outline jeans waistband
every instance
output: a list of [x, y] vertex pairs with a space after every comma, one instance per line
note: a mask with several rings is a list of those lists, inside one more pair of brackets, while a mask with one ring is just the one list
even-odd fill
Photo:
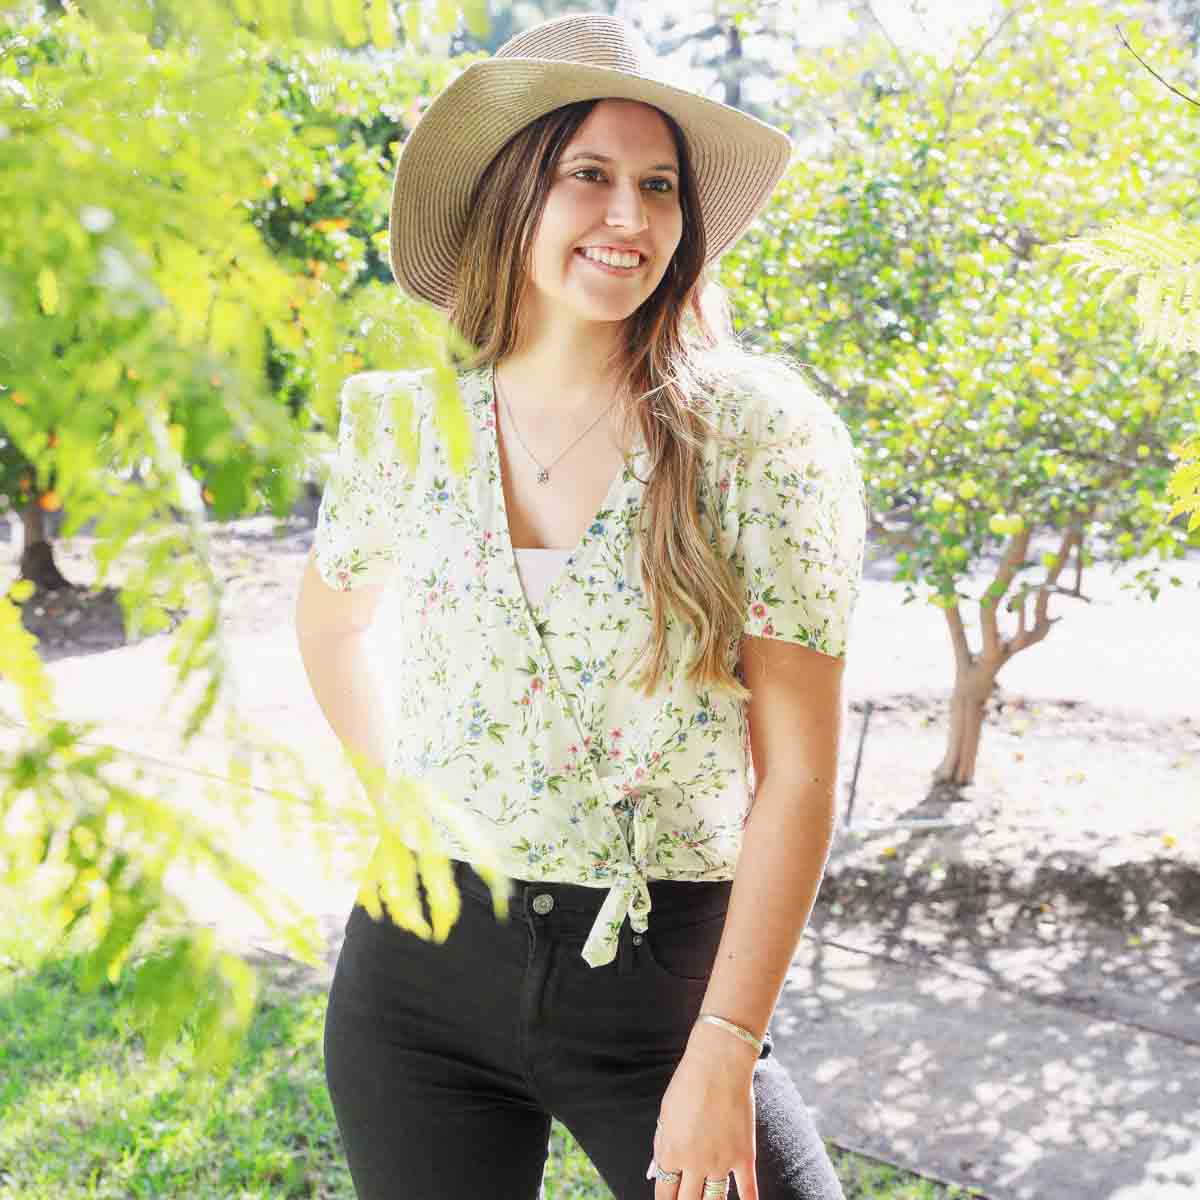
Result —
[[[727, 910], [732, 886], [732, 880], [649, 880], [648, 885], [652, 906], [650, 916], [651, 924], [667, 928], [721, 915]], [[558, 914], [558, 922], [570, 914], [572, 924], [585, 931], [590, 928], [612, 885], [604, 882], [591, 886], [570, 883], [512, 879], [509, 883], [509, 910], [512, 917], [519, 918], [531, 913], [539, 913], [545, 902], [534, 903], [540, 895], [553, 897], [553, 905], [546, 911]], [[491, 904], [491, 889], [469, 864], [455, 859], [452, 863], [455, 881], [462, 892]]]

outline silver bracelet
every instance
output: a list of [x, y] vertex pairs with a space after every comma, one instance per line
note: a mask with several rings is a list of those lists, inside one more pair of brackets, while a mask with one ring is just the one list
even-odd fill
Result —
[[709, 1013], [701, 1013], [697, 1019], [698, 1022], [705, 1022], [713, 1024], [731, 1033], [752, 1045], [761, 1057], [764, 1043], [750, 1032], [742, 1027], [723, 1018]]

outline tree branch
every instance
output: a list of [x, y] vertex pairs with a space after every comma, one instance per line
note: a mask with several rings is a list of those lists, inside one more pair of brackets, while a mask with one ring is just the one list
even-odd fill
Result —
[[944, 609], [954, 652], [956, 664], [960, 673], [966, 670], [971, 661], [971, 655], [959, 606], [955, 604]]
[[1025, 559], [1032, 532], [1027, 526], [1010, 541], [994, 580], [985, 593], [985, 599], [980, 601], [981, 626], [983, 641], [983, 652], [985, 659], [1002, 661], [1006, 658], [1005, 647], [999, 636], [997, 614], [1000, 599], [1007, 593], [1013, 579]]
[[941, 132], [944, 136], [948, 131], [952, 119], [955, 102], [959, 93], [959, 85], [969, 74], [974, 65], [1007, 24], [1020, 10], [1013, 7], [1003, 18], [992, 32], [987, 35], [970, 59], [961, 73], [956, 73], [950, 94], [946, 101], [946, 114]]
[[1119, 26], [1115, 27], [1121, 39], [1127, 48], [1147, 71], [1172, 92], [1194, 106], [1200, 107], [1200, 102], [1184, 93], [1164, 79], [1145, 62], [1133, 49]]

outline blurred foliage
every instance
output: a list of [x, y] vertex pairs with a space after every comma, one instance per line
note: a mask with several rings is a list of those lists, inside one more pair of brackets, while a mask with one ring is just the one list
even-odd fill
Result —
[[[1179, 350], [1200, 350], [1200, 234], [1173, 221], [1159, 221], [1146, 224], [1116, 223], [1102, 233], [1073, 240], [1068, 247], [1083, 262], [1072, 265], [1089, 284], [1109, 277], [1099, 300], [1106, 303], [1130, 281], [1136, 283], [1135, 313], [1141, 323], [1141, 345]], [[1200, 531], [1200, 435], [1193, 434], [1180, 447], [1181, 462], [1167, 482], [1167, 494], [1175, 501], [1169, 516], [1189, 515], [1188, 532]]]
[[[1137, 284], [1134, 311], [1141, 324], [1142, 344], [1179, 350], [1200, 350], [1200, 232], [1175, 220], [1160, 220], [1139, 223], [1117, 222], [1098, 234], [1076, 238], [1068, 244], [1069, 253], [1082, 260], [1069, 265], [1090, 284], [1110, 276], [1101, 297], [1103, 303], [1119, 293], [1128, 281]], [[1188, 531], [1200, 530], [1200, 436], [1194, 436], [1182, 446], [1183, 461], [1168, 480], [1168, 493], [1175, 501], [1170, 515], [1189, 514]], [[1163, 86], [1196, 109], [1200, 102], [1171, 85], [1130, 46], [1132, 54]], [[1200, 7], [1190, 2], [1174, 6], [1181, 21], [1186, 7], [1194, 42], [1200, 16]]]
[[[448, 5], [406, 5], [398, 28], [388, 6], [371, 0], [304, 6], [304, 27], [286, 5], [201, 3], [92, 3], [56, 16], [29, 5], [5, 7], [0, 32], [0, 502], [64, 509], [63, 536], [85, 528], [95, 536], [98, 583], [122, 559], [121, 599], [130, 639], [166, 628], [170, 609], [187, 610], [168, 652], [176, 677], [170, 702], [186, 703], [183, 746], [202, 731], [230, 748], [224, 776], [203, 798], [202, 817], [184, 811], [175, 787], [158, 796], [97, 725], [64, 720], [17, 605], [29, 599], [33, 584], [22, 579], [0, 601], [0, 666], [6, 687], [0, 755], [0, 872], [69, 931], [86, 930], [90, 947], [80, 972], [85, 987], [103, 986], [134, 968], [151, 1046], [162, 1047], [190, 1020], [198, 1025], [203, 1066], [226, 1068], [246, 1026], [256, 984], [243, 962], [196, 925], [172, 873], [194, 870], [246, 904], [296, 958], [316, 963], [322, 945], [315, 923], [229, 848], [243, 813], [274, 805], [282, 831], [317, 830], [317, 849], [329, 856], [330, 805], [293, 752], [238, 716], [219, 622], [223, 589], [209, 562], [204, 519], [290, 511], [307, 475], [321, 476], [337, 428], [340, 382], [367, 363], [382, 369], [432, 368], [441, 401], [436, 415], [461, 460], [466, 450], [444, 320], [396, 290], [386, 263], [387, 208], [396, 153], [422, 105], [461, 65], [429, 58], [424, 42], [443, 36], [460, 14]], [[366, 803], [338, 805], [337, 822], [366, 850], [412, 800], [411, 788], [356, 759]], [[440, 886], [445, 861], [399, 848], [382, 859], [383, 884], [427, 871]], [[438, 933], [447, 926], [450, 902], [436, 886]]]

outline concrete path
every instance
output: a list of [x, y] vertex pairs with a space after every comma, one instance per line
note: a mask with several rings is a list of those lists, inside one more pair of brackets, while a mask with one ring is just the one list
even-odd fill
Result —
[[[803, 940], [777, 1012], [778, 1053], [790, 1068], [824, 1135], [837, 1143], [980, 1188], [995, 1200], [1183, 1200], [1200, 1196], [1200, 1032], [1195, 989], [1164, 1007], [1153, 986], [1134, 988], [1119, 1003], [1112, 988], [1104, 1012], [1088, 1011], [1053, 995], [1053, 970], [1035, 956], [998, 955], [987, 961], [931, 960], [910, 947], [874, 941], [869, 930], [828, 938], [812, 926]], [[1075, 697], [1165, 715], [1196, 712], [1200, 659], [1200, 562], [1182, 567], [1189, 586], [1147, 607], [1107, 585], [1090, 605], [1055, 627], [1047, 643], [1012, 663], [1002, 680], [1007, 691], [1048, 698]], [[130, 647], [52, 665], [57, 701], [67, 715], [101, 721], [96, 737], [128, 750], [123, 769], [188, 810], [214, 819], [230, 793], [230, 742], [214, 729], [181, 750], [176, 737], [186, 706], [165, 703], [171, 679], [164, 638]], [[227, 641], [240, 715], [294, 751], [303, 776], [337, 793], [357, 786], [310, 692], [286, 617], [278, 631]], [[266, 792], [271, 765], [255, 762], [250, 805], [219, 820], [265, 877], [320, 923], [331, 964], [353, 896], [356, 861], [342, 836], [325, 862], [310, 834], [286, 842]], [[899, 585], [875, 577], [866, 581], [846, 680], [851, 699], [949, 686], [949, 653], [941, 615], [930, 607], [898, 605]], [[262, 924], [211, 883], [179, 871], [172, 878], [230, 943], [262, 947]], [[11, 688], [0, 681], [0, 707], [15, 713]], [[375, 635], [382, 653], [391, 634], [384, 624]]]

